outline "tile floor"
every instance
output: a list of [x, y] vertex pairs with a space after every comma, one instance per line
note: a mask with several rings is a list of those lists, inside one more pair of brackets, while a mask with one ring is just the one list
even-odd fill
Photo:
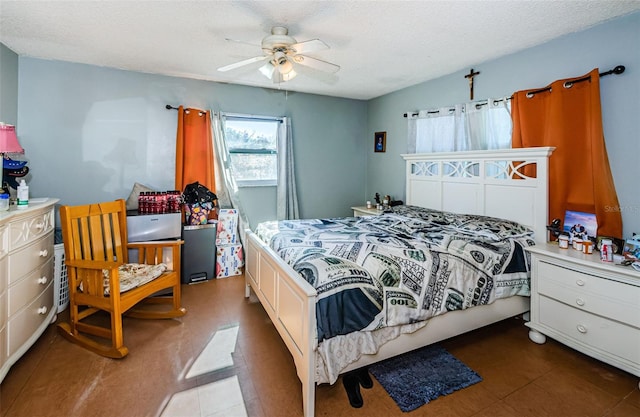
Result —
[[[50, 326], [42, 337], [11, 369], [0, 386], [0, 417], [88, 416], [95, 417], [181, 416], [301, 416], [301, 387], [290, 356], [261, 306], [253, 297], [248, 301], [243, 298], [243, 277], [239, 276], [183, 287], [183, 304], [189, 311], [181, 320], [155, 321], [125, 319], [125, 340], [131, 353], [122, 360], [106, 359], [77, 347], [59, 336], [54, 326]], [[359, 409], [351, 408], [341, 383], [318, 386], [316, 397], [316, 416], [484, 416], [491, 417], [514, 416], [640, 416], [640, 393], [636, 377], [571, 350], [552, 340], [541, 346], [528, 341], [527, 329], [520, 320], [515, 318], [442, 342], [443, 346], [483, 377], [482, 382], [434, 401], [409, 413], [403, 413], [375, 380], [373, 389], [363, 390], [364, 406]], [[64, 311], [57, 319], [66, 318]]]

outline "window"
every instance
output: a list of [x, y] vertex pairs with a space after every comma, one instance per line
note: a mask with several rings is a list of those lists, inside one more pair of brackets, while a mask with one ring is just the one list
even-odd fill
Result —
[[485, 101], [460, 104], [447, 108], [421, 111], [409, 118], [409, 153], [503, 149], [511, 147], [511, 134], [512, 128], [510, 104], [509, 99], [490, 99]]
[[229, 153], [234, 177], [238, 186], [275, 186], [277, 182], [277, 141], [278, 133], [282, 119], [254, 116], [223, 114], [225, 144]]

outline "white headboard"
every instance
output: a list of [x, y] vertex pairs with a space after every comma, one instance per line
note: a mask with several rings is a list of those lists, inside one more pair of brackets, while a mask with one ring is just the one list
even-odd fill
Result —
[[516, 221], [534, 229], [536, 242], [547, 242], [548, 206], [548, 159], [555, 147], [537, 147], [484, 151], [450, 152], [423, 154], [406, 154], [401, 156], [406, 160], [406, 194], [407, 204], [451, 212], [486, 215]]

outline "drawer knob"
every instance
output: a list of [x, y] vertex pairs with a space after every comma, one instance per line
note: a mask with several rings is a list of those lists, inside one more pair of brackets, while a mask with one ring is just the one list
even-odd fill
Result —
[[577, 330], [581, 333], [586, 334], [587, 332], [587, 328], [583, 325], [577, 325]]
[[37, 312], [41, 315], [45, 315], [46, 314], [48, 310], [46, 306], [41, 306], [43, 307], [38, 308]]
[[44, 257], [48, 256], [48, 250], [46, 249], [44, 249], [39, 252], [39, 256]]
[[583, 299], [579, 298], [576, 299], [576, 304], [579, 306], [583, 306], [585, 305], [585, 301]]
[[578, 279], [576, 282], [577, 285], [580, 286], [584, 286], [585, 284], [586, 283], [582, 280]]
[[44, 228], [44, 223], [40, 222], [42, 223], [35, 224], [37, 225], [35, 227], [40, 230]]
[[46, 284], [48, 280], [49, 279], [45, 276], [38, 278], [37, 282], [40, 284]]

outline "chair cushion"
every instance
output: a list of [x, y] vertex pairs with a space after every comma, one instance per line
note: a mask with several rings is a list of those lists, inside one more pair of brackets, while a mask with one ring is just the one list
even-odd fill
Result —
[[[119, 266], [120, 288], [120, 292], [122, 293], [145, 284], [157, 278], [168, 270], [167, 265], [163, 263], [155, 265], [150, 265], [134, 263], [129, 263]], [[110, 291], [109, 284], [109, 270], [103, 270], [104, 284], [104, 294], [108, 296]]]

